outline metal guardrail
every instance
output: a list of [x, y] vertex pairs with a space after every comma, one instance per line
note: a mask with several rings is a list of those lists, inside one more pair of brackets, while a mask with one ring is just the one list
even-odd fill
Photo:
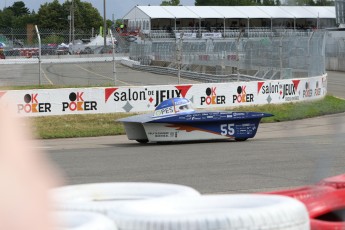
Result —
[[[245, 81], [250, 81], [263, 80], [263, 78], [241, 74], [237, 75], [238, 74], [222, 75], [216, 75], [203, 73], [193, 72], [181, 70], [181, 77], [191, 80], [193, 80], [203, 82], [224, 82]], [[137, 70], [144, 71], [157, 74], [166, 75], [176, 76], [177, 78], [178, 70], [174, 68], [164, 67], [155, 66], [143, 65], [133, 65], [132, 69], [133, 68]]]

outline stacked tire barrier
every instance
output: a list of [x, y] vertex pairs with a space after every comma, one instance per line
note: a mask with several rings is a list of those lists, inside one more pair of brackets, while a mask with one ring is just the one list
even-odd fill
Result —
[[264, 194], [271, 194], [282, 195], [292, 197], [302, 202], [306, 207], [308, 211], [312, 230], [338, 230], [345, 229], [345, 173], [337, 176], [326, 178], [317, 183], [318, 184], [294, 188], [287, 190], [283, 190], [268, 192]]
[[[266, 194], [246, 194], [202, 195], [192, 188], [180, 185], [155, 183], [101, 183], [97, 184], [72, 185], [55, 189], [52, 193], [56, 201], [56, 208], [58, 213], [64, 213], [65, 224], [61, 224], [65, 230], [79, 229], [72, 227], [76, 224], [87, 227], [81, 229], [89, 230], [88, 226], [92, 226], [92, 221], [81, 214], [89, 215], [91, 213], [102, 215], [105, 219], [110, 218], [116, 226], [114, 229], [123, 230], [190, 230], [194, 229], [205, 230], [260, 229], [278, 229], [299, 230], [310, 229], [309, 215], [305, 206], [302, 202], [286, 196]], [[96, 229], [109, 230], [108, 225]]]
[[56, 214], [56, 218], [58, 222], [57, 230], [117, 230], [117, 228], [114, 222], [109, 218], [103, 215], [96, 213], [92, 212], [88, 212], [66, 211], [58, 211]]
[[57, 188], [52, 193], [56, 203], [57, 216], [60, 221], [59, 230], [166, 230], [231, 230], [235, 229], [296, 230], [310, 229], [315, 230], [336, 230], [345, 229], [345, 174], [326, 178], [315, 184], [288, 189], [268, 192], [260, 194], [238, 194], [202, 195], [196, 190], [187, 186], [173, 184], [153, 183], [102, 183], [73, 185]]
[[253, 229], [297, 229], [309, 229], [309, 224], [308, 215], [304, 205], [296, 200], [287, 197], [272, 195], [237, 194], [235, 195], [204, 195], [196, 197], [177, 197], [173, 199], [151, 200], [134, 203], [124, 206], [121, 209], [112, 211], [110, 216], [121, 230], [140, 230], [144, 229], [155, 230], [191, 230], [195, 229], [204, 230], [210, 230], [215, 229], [219, 230], [242, 229], [250, 230]]
[[96, 212], [107, 215], [111, 211], [124, 204], [149, 199], [166, 197], [183, 196], [189, 197], [190, 196], [198, 196], [201, 194], [192, 188], [186, 186], [170, 184], [156, 183], [98, 183], [94, 184], [86, 184], [66, 186], [56, 189], [53, 193], [53, 198], [57, 201], [56, 205], [59, 210], [82, 211], [89, 211]]

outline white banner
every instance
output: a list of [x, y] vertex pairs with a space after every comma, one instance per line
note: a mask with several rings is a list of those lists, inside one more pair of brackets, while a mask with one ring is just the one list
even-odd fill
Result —
[[[193, 32], [187, 33], [189, 32], [184, 32], [182, 38], [185, 39], [192, 38], [196, 38], [196, 33], [191, 33]], [[181, 39], [181, 33], [175, 33], [175, 37], [179, 39], [180, 37]]]
[[259, 81], [245, 82], [215, 83], [180, 85], [126, 87], [86, 88], [20, 90], [0, 91], [0, 100], [4, 102], [11, 101], [12, 105], [8, 107], [14, 109], [17, 114], [24, 116], [39, 116], [54, 115], [77, 114], [91, 114], [125, 112], [152, 112], [159, 103], [166, 99], [174, 97], [185, 97], [190, 99], [196, 109], [200, 109], [228, 107], [247, 105], [277, 104], [282, 103], [303, 101], [323, 98], [327, 92], [327, 75], [317, 77], [297, 79]]
[[222, 34], [220, 33], [202, 33], [202, 38], [222, 38]]

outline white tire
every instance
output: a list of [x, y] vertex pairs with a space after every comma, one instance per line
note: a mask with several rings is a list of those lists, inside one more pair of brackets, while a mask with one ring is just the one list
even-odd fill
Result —
[[244, 195], [207, 195], [196, 197], [185, 197], [160, 199], [143, 201], [124, 205], [116, 211], [112, 211], [109, 215], [115, 222], [118, 228], [122, 230], [221, 230], [231, 230], [235, 229], [252, 230], [257, 230], [261, 229], [270, 230], [310, 230], [310, 225], [309, 216], [305, 206], [298, 200], [288, 197], [276, 195], [242, 194]]
[[56, 201], [56, 206], [58, 210], [69, 210], [92, 211], [99, 212], [105, 214], [107, 214], [109, 210], [115, 209], [122, 204], [135, 201], [155, 198], [179, 196], [200, 196], [200, 193], [191, 187], [173, 184], [153, 183], [137, 183], [104, 183], [86, 184], [65, 186], [53, 190], [53, 197]]
[[109, 218], [101, 214], [90, 212], [86, 212], [64, 211], [60, 211], [62, 212], [57, 212], [56, 215], [58, 226], [58, 230], [117, 230], [117, 229], [113, 221]]

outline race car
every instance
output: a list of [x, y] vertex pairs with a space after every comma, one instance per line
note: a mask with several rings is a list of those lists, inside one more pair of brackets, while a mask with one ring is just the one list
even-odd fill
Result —
[[160, 103], [156, 108], [154, 113], [131, 116], [126, 118], [119, 119], [118, 121], [123, 123], [129, 140], [135, 140], [140, 143], [155, 142], [168, 142], [195, 141], [224, 139], [233, 139], [237, 141], [244, 141], [255, 136], [261, 119], [265, 117], [273, 116], [272, 114], [256, 112], [213, 111], [196, 111], [192, 108], [191, 101], [185, 98], [171, 98]]

